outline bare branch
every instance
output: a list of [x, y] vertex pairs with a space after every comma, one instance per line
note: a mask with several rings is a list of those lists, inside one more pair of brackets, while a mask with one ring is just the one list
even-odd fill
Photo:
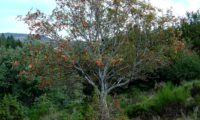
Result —
[[119, 78], [117, 82], [112, 85], [107, 91], [107, 93], [109, 93], [114, 89], [118, 87], [121, 87], [127, 85], [130, 81], [130, 79], [123, 82], [122, 81], [126, 79], [124, 78]]

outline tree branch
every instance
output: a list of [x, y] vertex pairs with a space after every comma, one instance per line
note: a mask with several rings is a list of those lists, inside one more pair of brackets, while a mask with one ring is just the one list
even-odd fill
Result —
[[[80, 66], [79, 64], [79, 67], [75, 65], [74, 64], [75, 69], [76, 69], [81, 72], [84, 76], [84, 77], [87, 81], [88, 83], [92, 85], [95, 89], [97, 88], [98, 88], [96, 84], [93, 82], [89, 76], [90, 75], [86, 75], [88, 74], [84, 72], [84, 71]], [[101, 92], [97, 89], [97, 92], [99, 93]]]
[[108, 93], [114, 89], [118, 87], [124, 86], [125, 85], [129, 83], [130, 81], [130, 79], [125, 81], [126, 82], [121, 82], [126, 78], [120, 78], [117, 83], [115, 83], [107, 90], [107, 94]]

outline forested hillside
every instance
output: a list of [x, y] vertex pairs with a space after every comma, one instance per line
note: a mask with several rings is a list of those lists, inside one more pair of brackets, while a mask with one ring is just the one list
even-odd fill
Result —
[[[31, 40], [30, 36], [31, 37], [32, 36], [28, 34], [18, 33], [0, 33], [0, 35], [3, 35], [5, 37], [11, 37], [16, 40], [20, 40], [22, 42], [29, 42], [26, 40]], [[40, 41], [44, 42], [48, 42], [51, 41], [50, 38], [47, 37], [43, 35], [44, 36], [40, 36]]]
[[[46, 15], [38, 10], [32, 10], [28, 12], [26, 16], [20, 18], [29, 26], [32, 33], [28, 39], [21, 41], [16, 37], [9, 35], [1, 34], [0, 39], [0, 120], [200, 120], [200, 112], [199, 108], [200, 104], [200, 11], [186, 13], [187, 16], [181, 18], [175, 17], [171, 11], [163, 11], [153, 6], [148, 2], [136, 0], [97, 0], [56, 0], [57, 6], [53, 11], [51, 15]], [[46, 40], [50, 42], [39, 42]]]

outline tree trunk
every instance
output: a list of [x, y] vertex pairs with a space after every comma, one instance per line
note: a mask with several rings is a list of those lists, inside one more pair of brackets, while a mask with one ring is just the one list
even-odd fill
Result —
[[110, 118], [109, 114], [109, 110], [106, 99], [107, 95], [108, 94], [102, 93], [101, 92], [100, 99], [100, 120], [109, 120], [109, 116]]

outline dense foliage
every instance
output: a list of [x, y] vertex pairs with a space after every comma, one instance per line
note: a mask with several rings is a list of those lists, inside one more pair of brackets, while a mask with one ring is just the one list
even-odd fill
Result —
[[190, 47], [198, 53], [199, 53], [200, 47], [199, 49], [200, 43], [200, 35], [199, 31], [200, 27], [200, 12], [199, 10], [195, 12], [187, 12], [187, 17], [181, 20], [181, 24], [180, 29], [182, 30], [184, 39], [188, 42], [189, 45], [190, 43]]
[[[0, 119], [3, 120], [100, 120], [120, 120], [139, 119], [143, 120], [168, 119], [177, 120], [182, 119], [187, 120], [191, 119], [198, 120], [200, 117], [199, 104], [200, 106], [200, 61], [198, 40], [200, 31], [199, 27], [199, 12], [188, 13], [187, 17], [183, 19], [174, 18], [170, 10], [164, 16], [158, 16], [159, 9], [155, 8], [148, 3], [135, 0], [128, 0], [124, 2], [120, 0], [93, 2], [89, 0], [76, 1], [66, 0], [56, 0], [58, 7], [53, 12], [52, 16], [45, 16], [41, 11], [29, 12], [23, 19], [32, 29], [34, 32], [51, 37], [55, 41], [45, 42], [40, 42], [34, 39], [29, 42], [21, 42], [11, 36], [6, 37], [2, 34], [0, 37]], [[68, 21], [70, 34], [64, 38], [56, 33], [60, 30], [66, 30], [67, 25], [64, 23]], [[90, 13], [87, 8], [89, 5], [94, 13]], [[66, 8], [73, 8], [67, 12]]]

